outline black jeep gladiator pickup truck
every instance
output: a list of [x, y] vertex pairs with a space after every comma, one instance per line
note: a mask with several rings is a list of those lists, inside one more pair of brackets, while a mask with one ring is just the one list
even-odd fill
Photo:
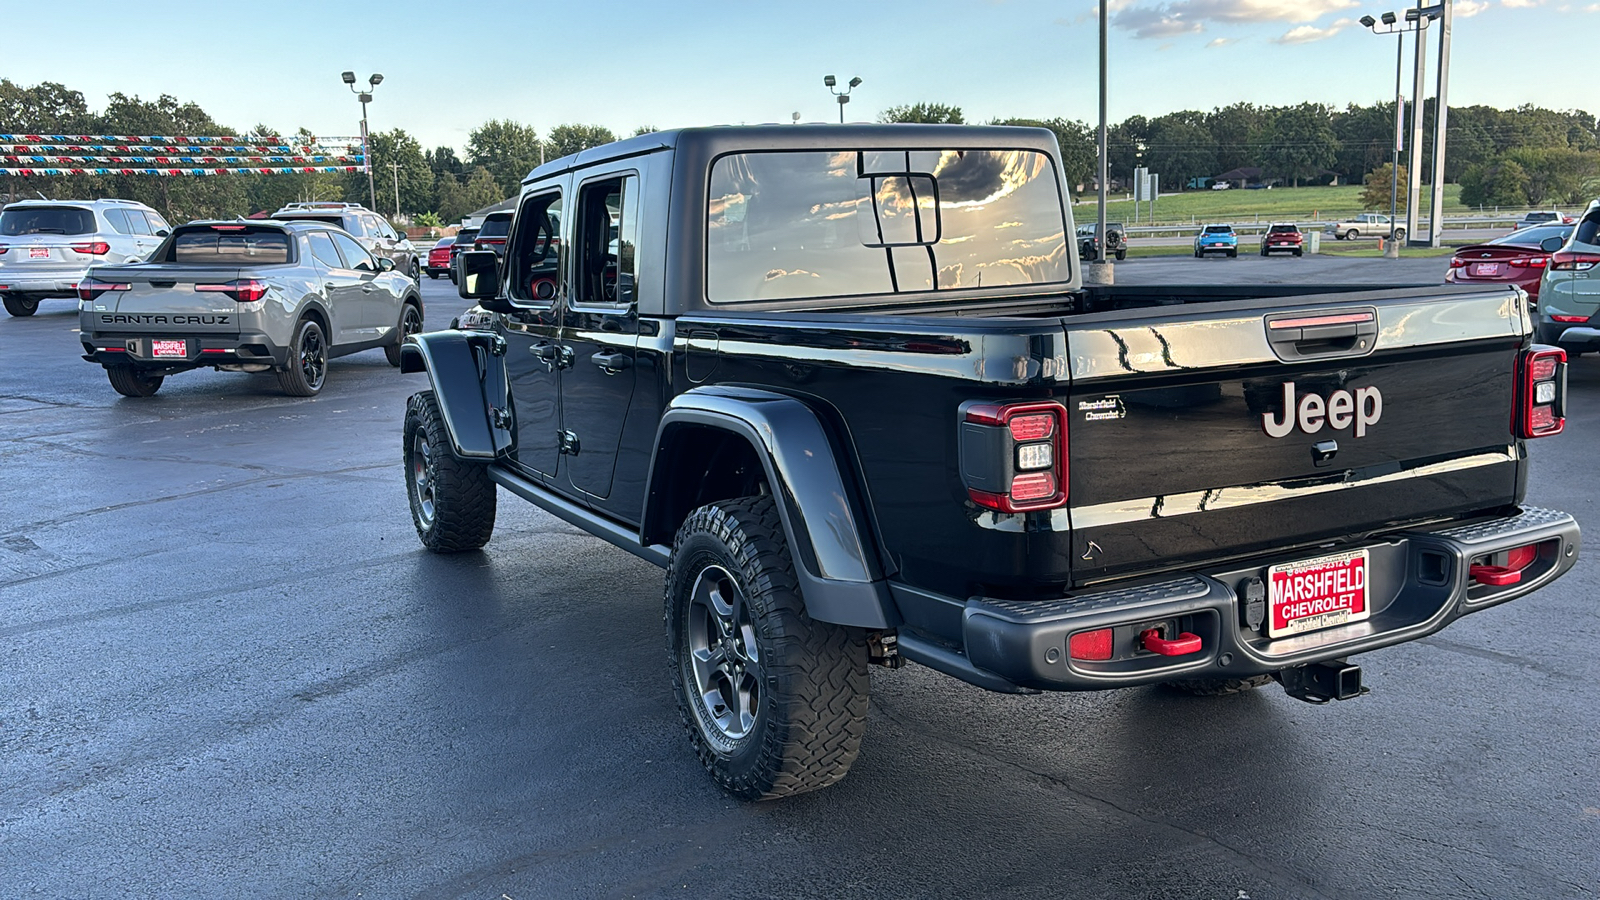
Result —
[[1070, 209], [1054, 136], [1024, 127], [880, 126], [711, 127], [644, 135], [543, 164], [524, 180], [503, 265], [492, 252], [462, 253], [459, 292], [479, 302], [450, 329], [409, 338], [402, 365], [431, 383], [409, 401], [403, 442], [411, 510], [423, 544], [441, 553], [481, 548], [491, 537], [498, 487], [664, 568], [666, 641], [678, 705], [697, 755], [719, 784], [741, 798], [769, 798], [815, 789], [842, 779], [858, 751], [868, 707], [868, 667], [913, 661], [993, 691], [1094, 690], [1164, 682], [1198, 694], [1230, 693], [1277, 679], [1291, 696], [1320, 703], [1365, 691], [1349, 656], [1430, 635], [1456, 619], [1546, 586], [1574, 565], [1580, 530], [1569, 514], [1523, 506], [1530, 439], [1562, 431], [1566, 362], [1562, 350], [1533, 344], [1526, 296], [1516, 288], [1081, 287]]

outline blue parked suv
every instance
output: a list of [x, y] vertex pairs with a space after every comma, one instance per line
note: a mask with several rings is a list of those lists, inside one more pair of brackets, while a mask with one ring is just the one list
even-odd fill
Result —
[[1237, 256], [1237, 236], [1230, 225], [1224, 224], [1205, 225], [1195, 238], [1193, 248], [1195, 258], [1201, 258], [1209, 253], [1224, 253], [1231, 258]]

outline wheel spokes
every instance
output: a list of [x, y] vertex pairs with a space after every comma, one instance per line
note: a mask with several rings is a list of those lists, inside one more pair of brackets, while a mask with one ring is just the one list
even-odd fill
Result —
[[748, 734], [756, 719], [760, 701], [758, 653], [755, 649], [755, 633], [742, 592], [727, 570], [711, 565], [700, 573], [691, 592], [686, 633], [690, 666], [707, 725], [726, 740], [737, 740]]

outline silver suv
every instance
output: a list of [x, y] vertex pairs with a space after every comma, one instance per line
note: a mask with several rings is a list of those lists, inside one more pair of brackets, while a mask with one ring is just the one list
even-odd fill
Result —
[[298, 202], [288, 204], [275, 212], [272, 218], [289, 221], [315, 221], [340, 227], [353, 236], [375, 257], [388, 258], [393, 262], [395, 270], [417, 280], [421, 277], [422, 265], [417, 248], [405, 237], [397, 232], [384, 217], [358, 204], [338, 202]]
[[18, 201], [0, 209], [0, 299], [10, 316], [33, 316], [41, 299], [76, 298], [75, 288], [91, 266], [134, 262], [144, 259], [170, 233], [170, 225], [154, 210], [139, 202], [115, 199], [87, 201]]

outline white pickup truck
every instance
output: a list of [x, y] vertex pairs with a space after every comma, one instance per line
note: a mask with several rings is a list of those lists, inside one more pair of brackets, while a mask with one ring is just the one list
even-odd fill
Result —
[[[1388, 236], [1390, 231], [1390, 218], [1386, 215], [1365, 213], [1347, 220], [1328, 223], [1324, 228], [1324, 233], [1341, 240], [1352, 240], [1364, 237]], [[1405, 225], [1397, 222], [1394, 229], [1394, 237], [1399, 240], [1404, 240], [1406, 233]]]

